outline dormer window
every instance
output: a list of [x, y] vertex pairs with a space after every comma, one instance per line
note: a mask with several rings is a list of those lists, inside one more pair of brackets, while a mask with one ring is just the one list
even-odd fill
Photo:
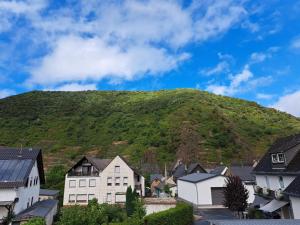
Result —
[[284, 154], [282, 153], [276, 153], [278, 154], [273, 154], [271, 155], [272, 159], [272, 163], [284, 163], [285, 159]]

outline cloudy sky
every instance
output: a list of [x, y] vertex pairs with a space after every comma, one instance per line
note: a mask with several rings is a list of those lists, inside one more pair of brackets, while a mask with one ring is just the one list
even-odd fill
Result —
[[300, 116], [300, 0], [271, 0], [267, 1], [243, 0], [163, 0], [104, 0], [0, 0], [0, 98], [32, 90], [64, 90], [68, 91], [87, 90], [152, 90], [182, 88], [195, 88], [223, 95], [237, 97], [250, 100]]

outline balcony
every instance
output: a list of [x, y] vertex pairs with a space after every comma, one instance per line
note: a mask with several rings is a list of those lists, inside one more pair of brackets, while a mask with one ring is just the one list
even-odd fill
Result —
[[96, 172], [80, 172], [72, 171], [68, 173], [69, 178], [70, 177], [75, 176], [97, 176], [99, 175], [98, 172], [94, 171]]

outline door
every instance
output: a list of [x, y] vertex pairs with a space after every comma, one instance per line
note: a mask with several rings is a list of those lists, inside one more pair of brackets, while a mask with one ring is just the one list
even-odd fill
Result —
[[224, 195], [223, 190], [224, 192], [224, 187], [212, 187], [211, 190], [212, 205], [223, 205], [224, 201]]

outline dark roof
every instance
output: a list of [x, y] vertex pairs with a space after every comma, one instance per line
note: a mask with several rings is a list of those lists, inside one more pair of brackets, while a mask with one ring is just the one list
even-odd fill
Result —
[[13, 220], [16, 221], [24, 220], [29, 219], [35, 217], [40, 217], [45, 218], [52, 209], [58, 205], [58, 200], [48, 199], [46, 200], [45, 200], [37, 202], [30, 207], [18, 214]]
[[199, 166], [200, 167], [202, 171], [200, 171], [204, 173], [207, 171], [198, 163], [193, 163], [191, 164], [190, 164], [188, 168], [187, 173], [188, 174], [193, 173], [191, 172]]
[[155, 180], [155, 179], [162, 180], [163, 176], [160, 174], [151, 174], [150, 176], [150, 180], [151, 182]]
[[55, 190], [45, 189], [40, 189], [39, 195], [42, 196], [55, 196], [59, 194], [59, 190]]
[[193, 183], [197, 183], [211, 178], [219, 176], [217, 174], [203, 173], [194, 173], [186, 176], [184, 176], [179, 178], [178, 180], [185, 181]]
[[110, 159], [101, 159], [93, 157], [85, 157], [100, 171], [104, 170], [109, 164], [112, 160]]
[[186, 166], [183, 164], [179, 164], [181, 165], [178, 165], [172, 173], [172, 175], [176, 178], [178, 178], [186, 175]]
[[222, 173], [226, 167], [227, 166], [220, 166], [218, 167], [217, 167], [210, 171], [211, 175], [212, 174], [222, 175]]
[[271, 153], [280, 152], [284, 152], [297, 145], [300, 144], [300, 133], [298, 134], [293, 135], [286, 137], [277, 139], [271, 147], [270, 146], [269, 152]]
[[300, 197], [300, 175], [296, 177], [293, 181], [284, 191], [285, 194], [296, 197]]
[[24, 148], [20, 149], [16, 148], [0, 147], [0, 188], [7, 188], [24, 186], [29, 175], [36, 160], [37, 164], [41, 183], [44, 183], [44, 174], [42, 156], [41, 150], [39, 149]]
[[255, 181], [255, 176], [253, 175], [252, 174], [253, 167], [249, 166], [232, 166], [231, 168], [230, 166], [230, 171], [231, 175], [236, 176], [237, 176], [243, 181]]

